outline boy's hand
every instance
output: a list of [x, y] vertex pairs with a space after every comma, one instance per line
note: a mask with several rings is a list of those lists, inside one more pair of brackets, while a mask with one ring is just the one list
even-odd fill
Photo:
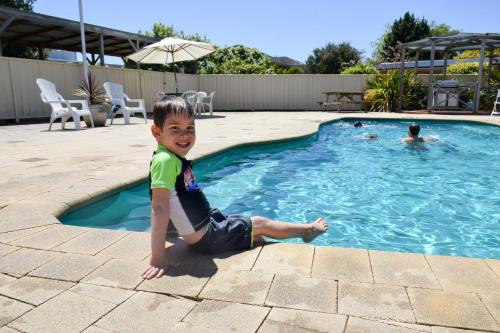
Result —
[[170, 267], [175, 267], [179, 265], [169, 260], [169, 259], [165, 257], [160, 260], [155, 260], [151, 259], [150, 264], [150, 266], [143, 272], [141, 276], [143, 279], [147, 279], [158, 278], [162, 277], [168, 269]]

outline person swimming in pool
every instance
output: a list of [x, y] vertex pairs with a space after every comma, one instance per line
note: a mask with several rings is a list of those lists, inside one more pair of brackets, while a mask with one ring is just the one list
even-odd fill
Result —
[[419, 136], [420, 130], [420, 125], [414, 122], [414, 123], [410, 124], [408, 131], [408, 137], [401, 139], [400, 142], [409, 143], [425, 143], [430, 142], [429, 138], [427, 137], [421, 137]]

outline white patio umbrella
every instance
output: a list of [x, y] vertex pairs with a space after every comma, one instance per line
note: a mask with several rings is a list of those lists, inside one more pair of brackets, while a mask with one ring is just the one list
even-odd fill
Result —
[[146, 46], [142, 49], [126, 57], [127, 58], [138, 63], [161, 64], [172, 64], [174, 74], [176, 89], [176, 93], [178, 93], [177, 77], [176, 75], [174, 63], [178, 62], [195, 60], [214, 51], [214, 47], [210, 44], [201, 42], [179, 39], [177, 38], [167, 37], [158, 42]]

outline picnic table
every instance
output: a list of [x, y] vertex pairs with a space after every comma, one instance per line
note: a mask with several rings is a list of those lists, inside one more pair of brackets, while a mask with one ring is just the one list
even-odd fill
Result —
[[[356, 91], [330, 91], [321, 93], [325, 95], [325, 100], [318, 102], [323, 108], [323, 112], [327, 110], [327, 106], [332, 105], [336, 106], [338, 112], [341, 112], [341, 106], [345, 104], [360, 104], [362, 108], [366, 102], [363, 99], [364, 92]], [[334, 98], [333, 100], [329, 100], [332, 95]], [[359, 98], [355, 97], [359, 96]]]

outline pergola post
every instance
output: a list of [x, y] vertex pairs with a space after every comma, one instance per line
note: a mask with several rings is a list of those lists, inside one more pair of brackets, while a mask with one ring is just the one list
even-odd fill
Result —
[[428, 112], [431, 112], [432, 108], [434, 91], [433, 86], [433, 74], [434, 66], [435, 50], [436, 42], [433, 38], [431, 41], [431, 53], [430, 57], [429, 78], [428, 99], [427, 103], [428, 107]]
[[489, 57], [487, 73], [487, 84], [489, 85], [490, 83], [492, 71], [492, 63], [494, 55], [494, 49], [492, 46], [489, 50]]
[[100, 64], [101, 66], [105, 66], [104, 53], [104, 41], [103, 34], [102, 31], [99, 35], [99, 56]]
[[415, 71], [417, 75], [418, 73], [419, 59], [420, 53], [420, 49], [417, 49], [416, 52], [415, 67]]
[[447, 69], [448, 57], [448, 50], [447, 48], [444, 52], [444, 56], [443, 73], [443, 79], [446, 80]]
[[485, 51], [486, 42], [484, 38], [481, 41], [481, 45], [478, 74], [474, 99], [474, 112], [478, 112], [479, 108], [480, 97], [482, 81], [483, 70], [483, 66]]
[[405, 47], [402, 46], [400, 47], [401, 55], [400, 78], [399, 87], [399, 91], [397, 108], [397, 112], [401, 112], [402, 110], [403, 99], [404, 87], [404, 75], [405, 59], [405, 55], [406, 51]]

